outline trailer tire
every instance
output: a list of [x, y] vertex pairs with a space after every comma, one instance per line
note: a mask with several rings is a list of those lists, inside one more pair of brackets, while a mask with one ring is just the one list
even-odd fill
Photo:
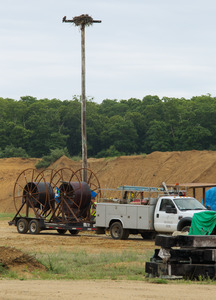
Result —
[[39, 222], [36, 220], [31, 220], [29, 224], [29, 232], [32, 234], [38, 234], [40, 233], [40, 229]]
[[67, 231], [66, 229], [57, 229], [57, 232], [61, 235], [65, 234]]
[[17, 225], [17, 231], [21, 234], [26, 234], [28, 231], [28, 221], [25, 219], [22, 218], [18, 220]]
[[79, 230], [69, 230], [70, 234], [73, 235], [77, 235], [79, 232]]
[[113, 239], [127, 240], [126, 239], [128, 238], [129, 234], [129, 230], [123, 228], [121, 222], [116, 222], [112, 223], [112, 224], [110, 228], [110, 232]]

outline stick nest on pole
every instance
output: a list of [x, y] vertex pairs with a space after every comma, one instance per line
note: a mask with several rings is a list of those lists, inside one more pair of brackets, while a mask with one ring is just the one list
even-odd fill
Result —
[[77, 26], [88, 26], [92, 25], [93, 21], [93, 18], [87, 14], [82, 14], [82, 15], [74, 17], [72, 21], [73, 21], [73, 23]]

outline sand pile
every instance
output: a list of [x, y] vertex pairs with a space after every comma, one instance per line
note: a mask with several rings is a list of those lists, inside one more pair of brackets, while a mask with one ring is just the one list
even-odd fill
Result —
[[[106, 159], [88, 159], [88, 166], [97, 176], [100, 182], [101, 187], [115, 188], [120, 185], [158, 186], [164, 181], [167, 183], [202, 182], [216, 183], [216, 151], [197, 151], [158, 152], [154, 152], [146, 156], [124, 156], [116, 158]], [[0, 159], [0, 212], [7, 212], [14, 211], [13, 198], [13, 190], [14, 184], [19, 174], [25, 169], [29, 168], [33, 168], [38, 159], [7, 158], [9, 159]], [[73, 161], [68, 158], [63, 156], [49, 167], [57, 170], [66, 167], [76, 170], [81, 168], [81, 162], [77, 162]]]
[[21, 272], [25, 271], [26, 272], [27, 270], [31, 272], [35, 270], [36, 269], [41, 271], [45, 271], [46, 270], [45, 266], [44, 266], [38, 262], [35, 258], [27, 254], [26, 254], [19, 250], [12, 247], [7, 247], [1, 246], [0, 249], [0, 263], [3, 268], [8, 269], [15, 271]]

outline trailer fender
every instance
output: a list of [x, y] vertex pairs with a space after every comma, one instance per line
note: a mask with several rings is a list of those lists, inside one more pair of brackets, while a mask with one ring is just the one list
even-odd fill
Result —
[[[190, 231], [187, 229], [189, 229], [191, 225], [192, 219], [191, 217], [184, 217], [186, 218], [182, 218], [179, 222], [177, 226], [177, 231]], [[186, 230], [183, 230], [184, 229]]]

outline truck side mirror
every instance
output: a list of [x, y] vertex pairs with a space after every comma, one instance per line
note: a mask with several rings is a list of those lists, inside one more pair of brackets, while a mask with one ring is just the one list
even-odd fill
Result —
[[177, 213], [177, 209], [175, 207], [167, 206], [166, 209], [166, 213], [170, 213], [175, 214]]

